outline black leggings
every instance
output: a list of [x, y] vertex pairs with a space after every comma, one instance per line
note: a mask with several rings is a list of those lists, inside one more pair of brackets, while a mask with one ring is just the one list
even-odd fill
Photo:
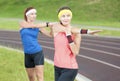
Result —
[[55, 66], [54, 69], [55, 67], [55, 81], [74, 81], [75, 78], [77, 74], [78, 70], [79, 69], [74, 69], [60, 68]]

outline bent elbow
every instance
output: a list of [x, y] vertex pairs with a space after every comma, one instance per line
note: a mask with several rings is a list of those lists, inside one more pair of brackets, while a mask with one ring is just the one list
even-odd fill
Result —
[[74, 55], [78, 55], [79, 53], [79, 51], [75, 51], [74, 54]]

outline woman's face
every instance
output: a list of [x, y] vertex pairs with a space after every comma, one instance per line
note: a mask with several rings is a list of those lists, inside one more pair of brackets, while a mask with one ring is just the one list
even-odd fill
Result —
[[28, 16], [27, 14], [27, 19], [28, 21], [32, 21], [32, 22], [36, 20], [36, 16], [37, 16], [35, 12], [30, 13]]
[[70, 13], [63, 13], [60, 18], [61, 23], [66, 26], [67, 25], [69, 25], [71, 21], [72, 17]]

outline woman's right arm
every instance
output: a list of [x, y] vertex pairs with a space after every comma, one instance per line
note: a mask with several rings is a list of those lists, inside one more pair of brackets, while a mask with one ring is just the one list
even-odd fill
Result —
[[52, 33], [52, 29], [51, 27], [49, 32], [48, 30], [44, 28], [40, 28], [41, 33], [42, 33], [47, 36], [49, 37], [53, 37]]
[[19, 23], [20, 27], [23, 28], [41, 28], [49, 26], [48, 23], [38, 23], [40, 24], [29, 23], [25, 21], [23, 21]]

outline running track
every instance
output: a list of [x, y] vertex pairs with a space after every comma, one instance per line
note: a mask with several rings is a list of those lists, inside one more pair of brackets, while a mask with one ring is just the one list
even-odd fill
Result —
[[[120, 81], [120, 38], [101, 37], [97, 36], [84, 36], [83, 34], [82, 39], [82, 41], [80, 50], [80, 54], [77, 56], [77, 60], [79, 64], [79, 73], [92, 80], [93, 81]], [[13, 48], [22, 50], [22, 47], [19, 34], [18, 31], [7, 31], [1, 30], [0, 33], [0, 44], [6, 46], [12, 47]], [[39, 41], [43, 47], [44, 53], [46, 58], [53, 60], [54, 49], [53, 40], [52, 38], [49, 38], [45, 36], [40, 34], [39, 39]]]

